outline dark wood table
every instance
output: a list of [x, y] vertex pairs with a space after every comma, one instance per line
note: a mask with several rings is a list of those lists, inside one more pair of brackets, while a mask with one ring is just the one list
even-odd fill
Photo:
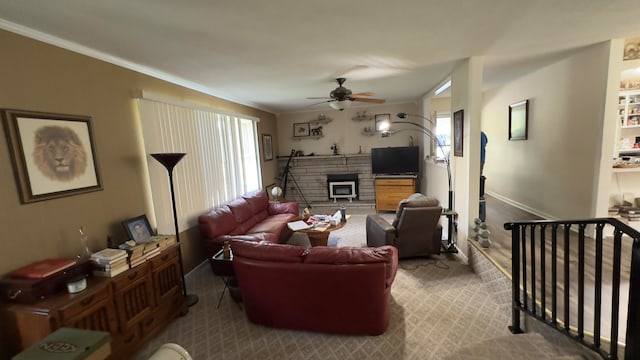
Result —
[[210, 259], [210, 263], [212, 270], [215, 275], [221, 276], [225, 285], [219, 299], [217, 307], [219, 308], [220, 305], [225, 292], [228, 289], [233, 300], [237, 303], [241, 302], [241, 298], [237, 281], [233, 267], [233, 254], [231, 251], [229, 259], [223, 256], [223, 250], [221, 249]]

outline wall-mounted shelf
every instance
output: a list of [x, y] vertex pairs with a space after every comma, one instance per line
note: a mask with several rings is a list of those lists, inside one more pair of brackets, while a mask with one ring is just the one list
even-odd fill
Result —
[[303, 140], [312, 139], [316, 140], [321, 138], [325, 136], [323, 135], [316, 135], [314, 136], [308, 136], [292, 137], [292, 139], [298, 141]]
[[324, 115], [325, 114], [320, 114], [317, 119], [315, 119], [308, 122], [312, 125], [327, 124], [333, 121], [333, 119], [329, 117]]
[[361, 133], [362, 135], [367, 136], [376, 136], [381, 134], [381, 132], [377, 131], [364, 131], [364, 129]]

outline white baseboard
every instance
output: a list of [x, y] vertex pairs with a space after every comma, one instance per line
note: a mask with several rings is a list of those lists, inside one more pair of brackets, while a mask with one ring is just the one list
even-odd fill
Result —
[[492, 192], [488, 191], [485, 193], [495, 198], [508, 204], [538, 216], [544, 219], [549, 220], [560, 220], [551, 215], [539, 210], [518, 202], [499, 194]]

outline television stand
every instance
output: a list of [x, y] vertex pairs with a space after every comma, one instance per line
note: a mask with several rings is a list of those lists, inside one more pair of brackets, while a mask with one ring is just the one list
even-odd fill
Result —
[[417, 175], [379, 175], [375, 177], [375, 187], [376, 211], [395, 211], [397, 208], [400, 201], [407, 198], [412, 194], [416, 192], [417, 179]]

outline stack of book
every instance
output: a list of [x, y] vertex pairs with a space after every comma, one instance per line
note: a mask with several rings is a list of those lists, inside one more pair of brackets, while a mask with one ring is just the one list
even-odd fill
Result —
[[619, 214], [622, 218], [627, 220], [630, 221], [640, 221], [640, 208], [632, 206], [619, 206], [618, 209]]
[[159, 247], [161, 251], [165, 250], [168, 247], [176, 243], [176, 239], [175, 236], [171, 235], [156, 235], [158, 236], [153, 236], [149, 239], [152, 241], [158, 243]]
[[156, 242], [148, 242], [144, 244], [144, 247], [143, 254], [146, 260], [150, 259], [160, 254], [161, 250], [159, 244]]
[[145, 245], [143, 244], [137, 244], [139, 245], [132, 246], [126, 249], [126, 250], [128, 254], [128, 259], [130, 267], [133, 268], [145, 262], [146, 261], [146, 257], [144, 255], [144, 251]]
[[93, 274], [96, 276], [109, 277], [113, 277], [129, 269], [129, 265], [127, 261], [127, 251], [119, 249], [106, 248], [91, 255], [90, 261], [91, 260], [93, 267]]

